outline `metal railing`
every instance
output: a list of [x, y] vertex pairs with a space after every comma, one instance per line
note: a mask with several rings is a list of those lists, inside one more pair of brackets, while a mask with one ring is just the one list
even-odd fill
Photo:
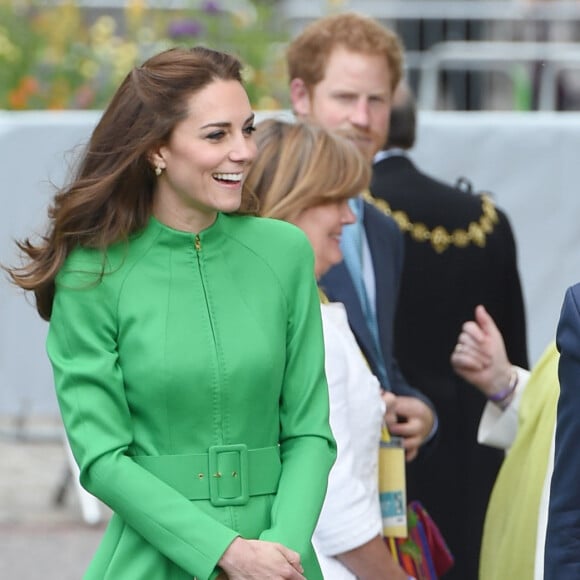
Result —
[[[564, 27], [568, 30], [566, 40], [580, 40], [580, 1], [533, 2], [521, 0], [487, 1], [465, 0], [353, 0], [340, 4], [339, 11], [353, 10], [376, 18], [392, 28], [402, 37], [406, 50], [406, 64], [413, 89], [424, 94], [419, 103], [432, 110], [437, 97], [433, 97], [434, 87], [444, 85], [444, 91], [453, 95], [454, 106], [459, 109], [474, 110], [486, 108], [490, 91], [503, 91], [506, 108], [511, 108], [511, 97], [508, 93], [509, 84], [487, 81], [502, 76], [511, 79], [511, 72], [519, 68], [518, 78], [524, 78], [531, 73], [526, 67], [536, 60], [536, 55], [546, 55], [536, 61], [544, 62], [540, 77], [530, 82], [540, 81], [541, 87], [535, 89], [534, 106], [544, 109], [557, 107], [556, 94], [560, 73], [564, 70], [576, 69], [576, 55], [567, 50], [559, 59], [554, 53], [564, 46], [560, 41], [551, 49], [554, 40], [562, 41], [561, 32]], [[308, 22], [331, 12], [331, 3], [326, 0], [289, 0], [280, 2], [282, 13], [293, 35], [298, 33]], [[498, 44], [497, 49], [482, 43]], [[476, 45], [472, 50], [467, 45], [472, 43]], [[498, 54], [505, 50], [505, 58]], [[480, 54], [483, 48], [488, 56]], [[437, 84], [432, 78], [438, 76]], [[515, 62], [509, 66], [510, 58]]]
[[538, 77], [538, 110], [555, 110], [557, 106], [557, 80], [560, 73], [566, 70], [580, 70], [580, 44], [570, 43], [475, 41], [455, 41], [436, 44], [424, 54], [420, 64], [420, 78], [418, 94], [418, 104], [421, 109], [434, 110], [438, 108], [438, 98], [441, 76], [444, 71], [493, 71], [505, 73], [514, 79], [514, 70], [525, 65], [528, 73], [533, 65], [539, 66], [541, 71]]
[[[542, 2], [534, 2], [522, 0], [487, 1], [475, 0], [388, 0], [350, 0], [339, 5], [340, 11], [350, 10], [369, 15], [380, 20], [458, 20], [501, 21], [519, 20], [526, 21], [567, 21], [571, 19], [580, 20], [580, 4], [574, 0]], [[281, 0], [280, 5], [288, 22], [304, 23], [329, 14], [333, 9], [328, 0]]]

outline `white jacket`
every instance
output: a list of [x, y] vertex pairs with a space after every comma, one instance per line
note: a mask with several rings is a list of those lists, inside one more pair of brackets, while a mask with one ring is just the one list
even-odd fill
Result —
[[326, 357], [325, 365], [329, 388], [330, 404], [330, 424], [337, 443], [337, 459], [330, 473], [327, 494], [313, 539], [313, 543], [325, 578], [329, 580], [352, 580], [357, 578], [333, 556], [363, 545], [383, 532], [378, 489], [378, 456], [381, 428], [385, 407], [381, 397], [379, 382], [371, 372], [358, 346], [349, 326], [344, 306], [339, 303], [321, 304]]

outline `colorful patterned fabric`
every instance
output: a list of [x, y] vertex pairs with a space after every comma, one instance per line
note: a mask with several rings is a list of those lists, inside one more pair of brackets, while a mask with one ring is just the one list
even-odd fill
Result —
[[407, 509], [407, 515], [409, 534], [407, 538], [386, 538], [392, 553], [402, 568], [410, 575], [419, 580], [437, 580], [453, 566], [454, 560], [448, 547], [437, 526], [419, 501], [411, 501]]

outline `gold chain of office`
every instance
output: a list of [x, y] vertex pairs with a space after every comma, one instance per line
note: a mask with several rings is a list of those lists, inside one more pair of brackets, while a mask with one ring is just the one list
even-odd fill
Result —
[[485, 248], [487, 235], [491, 234], [499, 220], [498, 214], [495, 205], [489, 196], [484, 194], [481, 196], [482, 214], [478, 221], [473, 221], [469, 223], [466, 229], [456, 229], [450, 233], [444, 226], [437, 226], [431, 229], [421, 222], [413, 223], [405, 211], [393, 210], [386, 200], [375, 198], [368, 190], [362, 193], [363, 199], [372, 204], [385, 214], [392, 217], [403, 232], [409, 233], [416, 242], [429, 242], [437, 253], [442, 253], [452, 245], [459, 248], [464, 248], [472, 244]]

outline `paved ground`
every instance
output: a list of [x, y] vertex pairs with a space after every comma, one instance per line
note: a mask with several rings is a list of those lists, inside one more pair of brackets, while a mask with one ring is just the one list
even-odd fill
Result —
[[77, 493], [72, 483], [66, 486], [63, 501], [60, 505], [55, 501], [62, 487], [67, 469], [66, 453], [60, 439], [60, 423], [56, 420], [35, 420], [31, 424], [20, 426], [14, 424], [14, 418], [0, 416], [0, 579], [8, 580], [79, 580], [99, 541], [109, 516], [108, 510], [101, 505], [102, 521], [96, 525], [89, 525], [84, 522]]

